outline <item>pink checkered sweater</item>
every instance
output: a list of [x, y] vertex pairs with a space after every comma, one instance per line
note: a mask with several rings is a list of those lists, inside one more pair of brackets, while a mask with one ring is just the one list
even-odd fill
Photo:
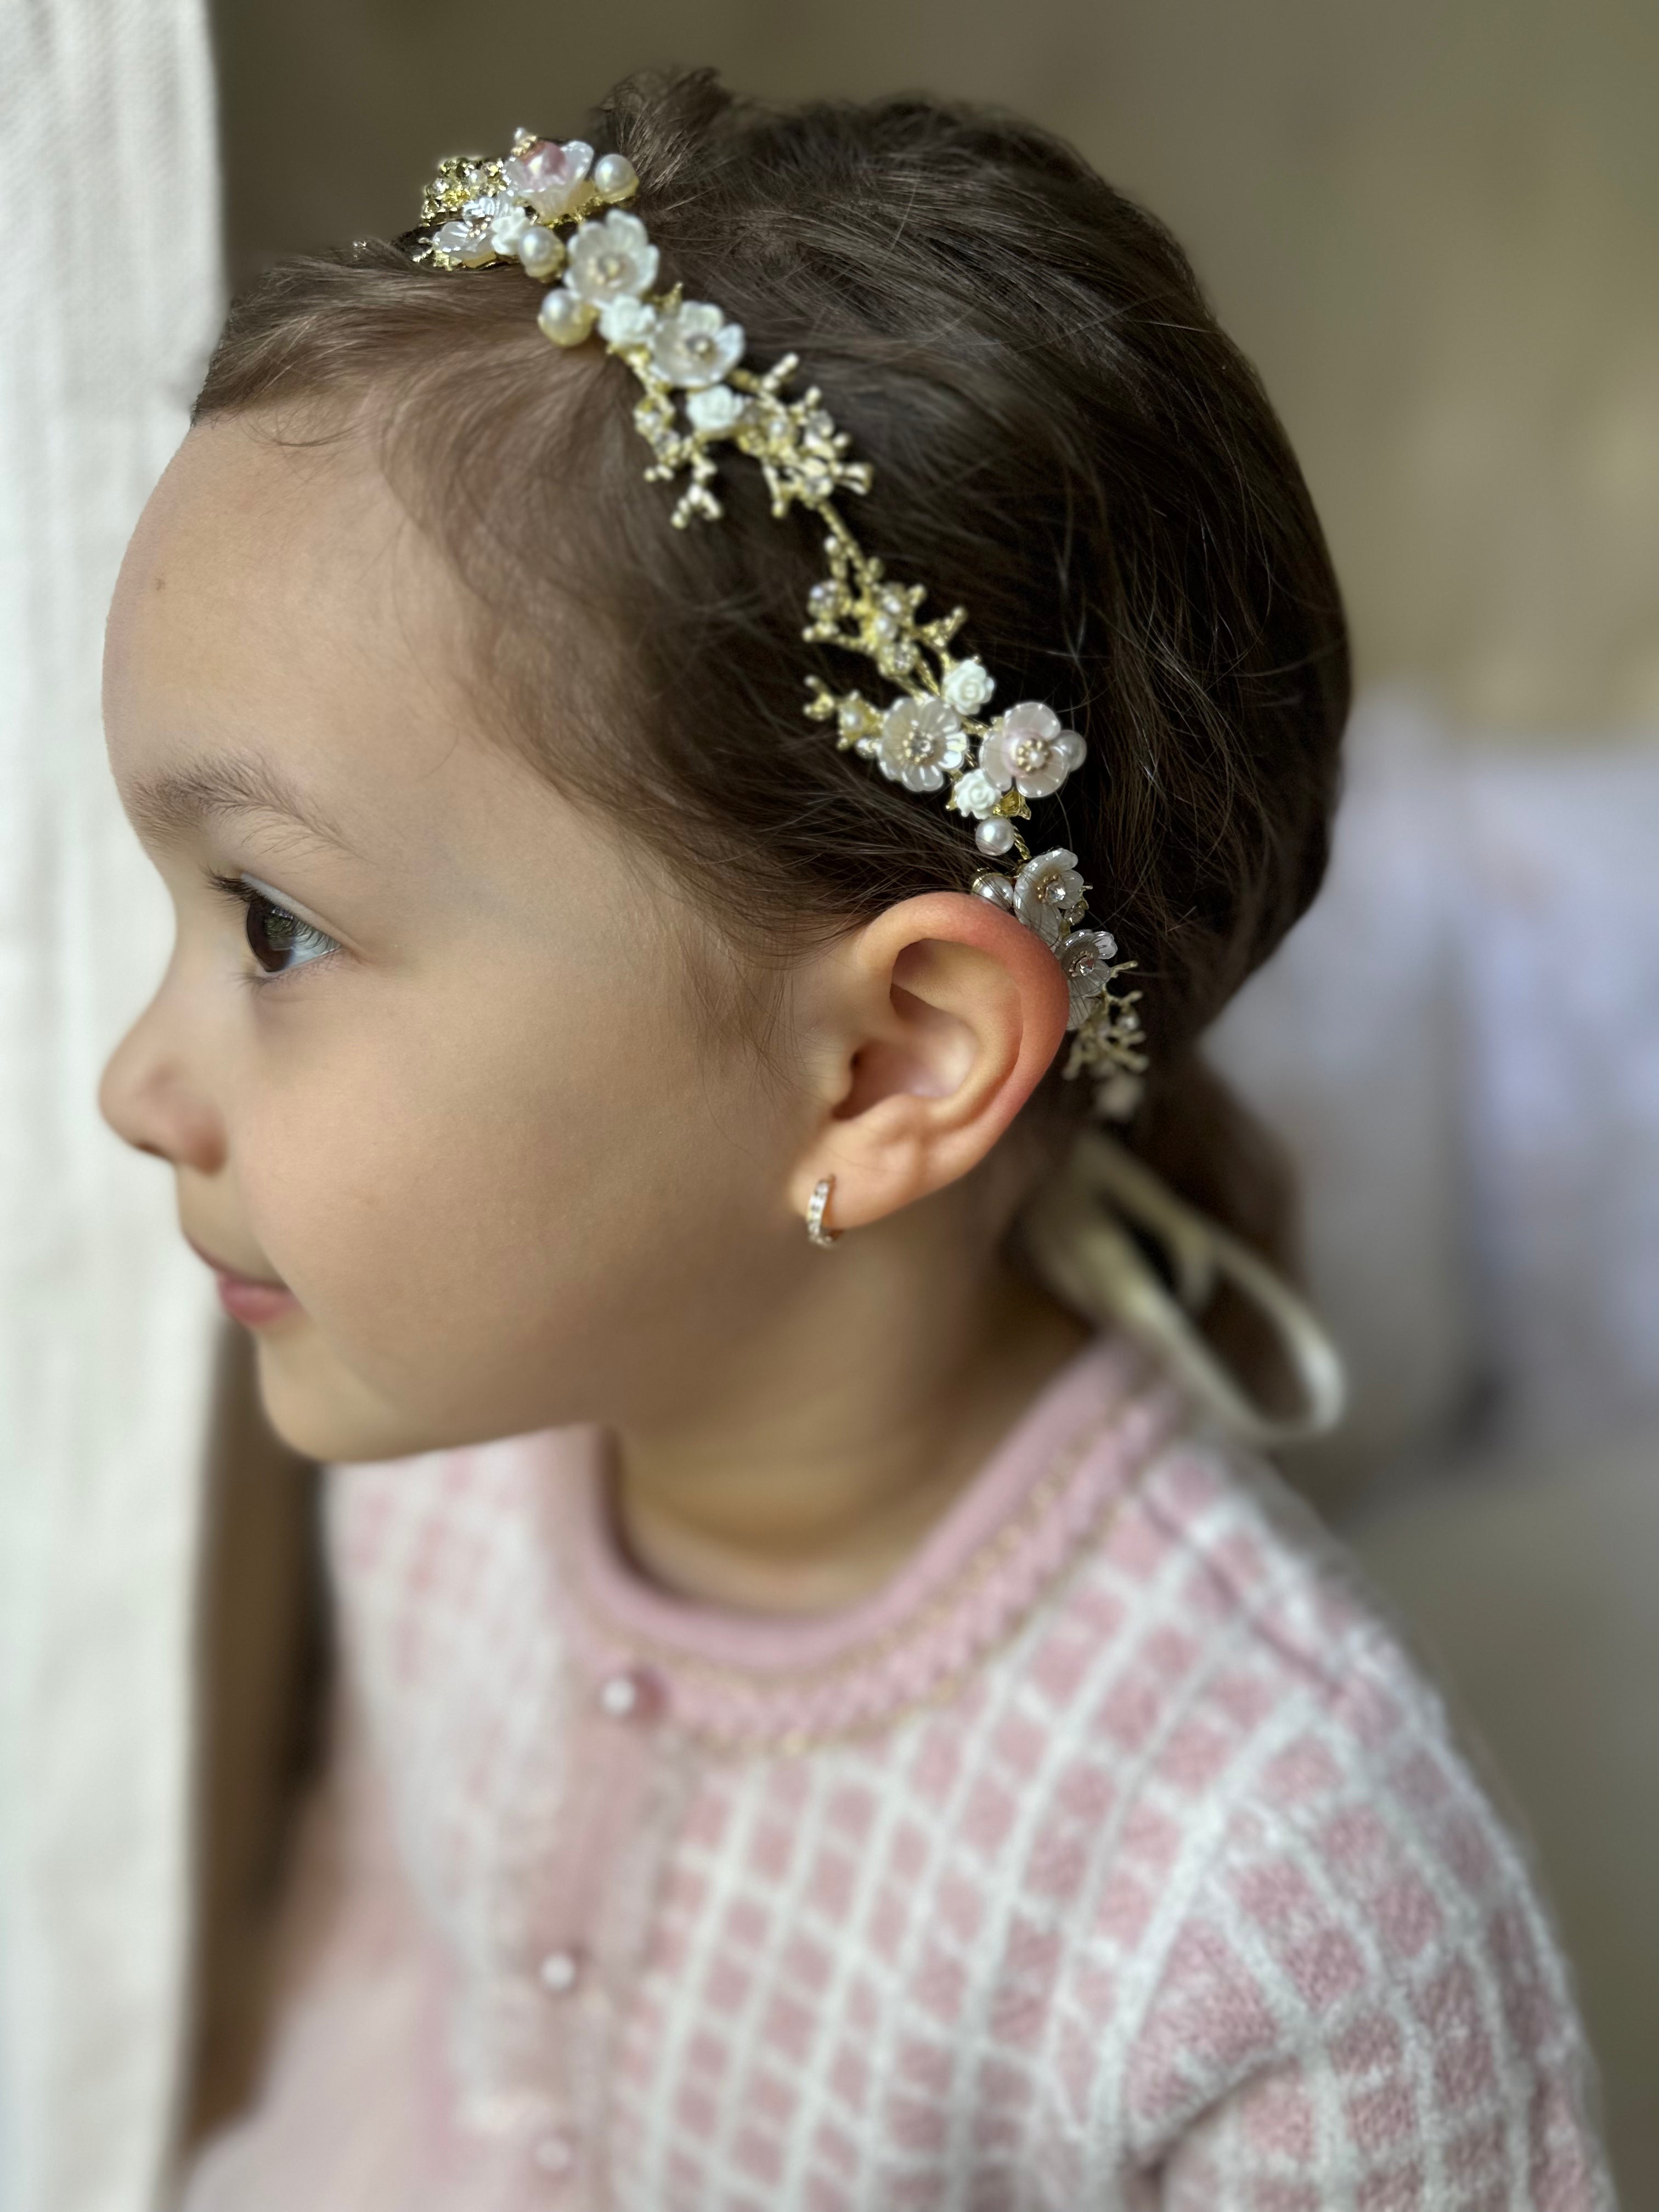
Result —
[[1265, 1467], [1208, 1434], [1122, 1340], [1105, 1339], [1062, 1370], [889, 1587], [844, 1614], [778, 1622], [679, 1602], [634, 1576], [611, 1534], [600, 1437], [566, 1431], [332, 1474], [329, 1537], [346, 1655], [344, 1720], [292, 1891], [287, 1987], [260, 2100], [197, 2161], [189, 2212], [1587, 2212], [1612, 2202], [1588, 2115], [1588, 2063], [1564, 1968], [1520, 1854], [1455, 1748], [1440, 1703], [1357, 1587], [1344, 1556]]

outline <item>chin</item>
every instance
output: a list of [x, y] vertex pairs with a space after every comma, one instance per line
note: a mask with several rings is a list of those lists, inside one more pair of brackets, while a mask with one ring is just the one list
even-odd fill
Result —
[[459, 1440], [434, 1433], [419, 1417], [388, 1401], [326, 1357], [311, 1331], [313, 1341], [305, 1348], [309, 1357], [295, 1358], [293, 1340], [258, 1339], [258, 1382], [265, 1419], [280, 1440], [298, 1455], [321, 1463], [353, 1463], [416, 1456]]

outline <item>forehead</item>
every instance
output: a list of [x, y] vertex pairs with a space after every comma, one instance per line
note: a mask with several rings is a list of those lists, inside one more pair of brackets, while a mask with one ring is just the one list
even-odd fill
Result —
[[369, 639], [392, 593], [442, 599], [436, 562], [391, 492], [363, 439], [343, 424], [283, 425], [274, 419], [225, 416], [192, 428], [148, 501], [125, 560], [112, 618], [112, 646], [165, 632], [178, 598], [186, 597], [191, 617], [234, 617], [236, 628], [198, 637], [199, 658], [216, 644], [235, 654], [271, 632], [289, 636], [298, 620], [324, 635], [351, 627]]
[[192, 811], [209, 818], [238, 804], [309, 815], [312, 831], [349, 847], [352, 820], [367, 808], [412, 838], [431, 831], [434, 811], [454, 808], [457, 794], [442, 763], [477, 736], [471, 724], [459, 593], [437, 554], [397, 501], [362, 440], [340, 434], [305, 443], [278, 441], [268, 427], [233, 418], [193, 428], [151, 498], [129, 548], [112, 607], [106, 649], [106, 714], [112, 767], [137, 827], [157, 836], [187, 833]]

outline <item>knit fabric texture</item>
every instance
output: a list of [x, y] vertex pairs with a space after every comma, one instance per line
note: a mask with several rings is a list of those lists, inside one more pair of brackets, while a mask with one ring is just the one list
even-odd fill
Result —
[[1048, 1387], [891, 1583], [833, 1618], [761, 1620], [683, 1603], [635, 1576], [611, 1534], [603, 1436], [572, 1430], [331, 1473], [329, 1538], [345, 1649], [340, 1730], [291, 1886], [285, 1992], [261, 2099], [198, 2160], [188, 2212], [1603, 2212], [1613, 2202], [1589, 2114], [1592, 2077], [1565, 1971], [1520, 1849], [1482, 1794], [1441, 1705], [1334, 1541], [1266, 1466], [1208, 1431], [1126, 1341], [1089, 1346]]

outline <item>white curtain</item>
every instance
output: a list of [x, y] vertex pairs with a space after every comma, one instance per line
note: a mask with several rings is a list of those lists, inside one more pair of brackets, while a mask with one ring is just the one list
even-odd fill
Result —
[[122, 817], [105, 763], [99, 711], [100, 628], [123, 546], [144, 498], [177, 441], [220, 307], [218, 190], [210, 52], [200, 0], [0, 0], [0, 164], [7, 179], [6, 270], [0, 289], [0, 2204], [6, 2212], [135, 2212], [154, 2202], [171, 2121], [186, 1942], [189, 1640], [214, 1309], [204, 1272], [177, 1237], [171, 1176], [161, 1163], [128, 1153], [97, 1116], [94, 1093], [103, 1060], [160, 978], [172, 936], [167, 900]]

